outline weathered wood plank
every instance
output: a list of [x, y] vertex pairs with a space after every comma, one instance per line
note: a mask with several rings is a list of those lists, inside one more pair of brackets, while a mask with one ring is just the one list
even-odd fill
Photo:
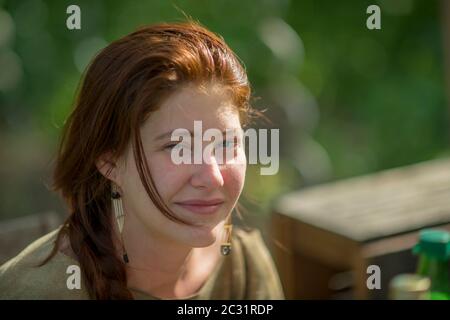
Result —
[[279, 199], [274, 210], [300, 221], [360, 242], [369, 241], [387, 236], [416, 230], [428, 226], [445, 224], [450, 222], [450, 159], [439, 159], [410, 166], [388, 170], [378, 173], [321, 185], [291, 193]]

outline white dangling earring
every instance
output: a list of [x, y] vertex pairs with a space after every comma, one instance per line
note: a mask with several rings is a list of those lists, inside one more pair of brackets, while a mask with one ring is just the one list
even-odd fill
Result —
[[122, 199], [117, 186], [115, 183], [112, 183], [112, 189], [111, 196], [114, 210], [115, 218], [115, 219], [117, 223], [122, 245], [123, 255], [123, 259], [125, 263], [128, 263], [129, 261], [127, 253], [124, 247], [123, 239], [122, 234], [124, 222], [124, 215]]
[[226, 256], [230, 254], [231, 252], [231, 239], [232, 231], [231, 214], [230, 216], [227, 220], [226, 224], [224, 226], [225, 236], [223, 241], [221, 245], [221, 254], [224, 256]]

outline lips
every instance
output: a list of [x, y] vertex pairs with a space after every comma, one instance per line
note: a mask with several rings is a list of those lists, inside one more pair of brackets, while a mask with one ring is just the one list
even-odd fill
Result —
[[216, 212], [222, 205], [224, 201], [220, 199], [216, 199], [206, 200], [194, 199], [196, 200], [188, 200], [179, 202], [175, 202], [177, 205], [194, 213], [199, 214], [212, 214]]

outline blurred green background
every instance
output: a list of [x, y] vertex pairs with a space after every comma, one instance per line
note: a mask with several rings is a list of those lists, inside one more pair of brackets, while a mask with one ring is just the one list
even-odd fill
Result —
[[[223, 1], [192, 0], [188, 1], [52, 1], [31, 0], [15, 1], [0, 0], [0, 220], [48, 211], [65, 212], [64, 205], [57, 195], [49, 192], [52, 162], [61, 128], [74, 100], [74, 94], [85, 66], [98, 50], [141, 25], [158, 22], [183, 20], [185, 13], [221, 35], [244, 62], [254, 89], [256, 107], [269, 109], [266, 113], [273, 122], [271, 127], [280, 129], [280, 172], [274, 176], [260, 176], [258, 166], [249, 166], [243, 201], [251, 215], [267, 217], [271, 203], [279, 194], [319, 183], [373, 172], [449, 155], [449, 111], [445, 87], [445, 59], [443, 27], [442, 2], [433, 0], [347, 1], [301, 0]], [[67, 30], [66, 25], [66, 7], [75, 3], [81, 7], [81, 30]], [[366, 25], [366, 7], [375, 3], [381, 7], [381, 30], [367, 30]]]

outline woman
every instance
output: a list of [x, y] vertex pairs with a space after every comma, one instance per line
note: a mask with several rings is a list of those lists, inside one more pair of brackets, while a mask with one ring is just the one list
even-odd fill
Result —
[[[172, 151], [190, 152], [190, 148], [172, 141], [170, 133], [179, 128], [193, 130], [195, 121], [201, 121], [203, 128], [240, 132], [253, 112], [249, 104], [250, 88], [245, 71], [234, 54], [221, 38], [194, 22], [175, 24], [162, 24], [145, 27], [114, 42], [100, 52], [87, 69], [74, 109], [66, 123], [54, 171], [54, 190], [60, 192], [70, 208], [70, 215], [62, 226], [34, 242], [18, 255], [0, 267], [0, 297], [10, 299], [20, 298], [41, 299], [282, 299], [283, 293], [275, 267], [258, 230], [231, 229], [231, 217], [244, 185], [246, 165], [242, 136], [237, 135], [231, 140], [218, 141], [214, 151], [203, 155], [210, 160], [192, 164], [175, 164]], [[231, 150], [232, 156], [217, 162], [215, 150]]]

